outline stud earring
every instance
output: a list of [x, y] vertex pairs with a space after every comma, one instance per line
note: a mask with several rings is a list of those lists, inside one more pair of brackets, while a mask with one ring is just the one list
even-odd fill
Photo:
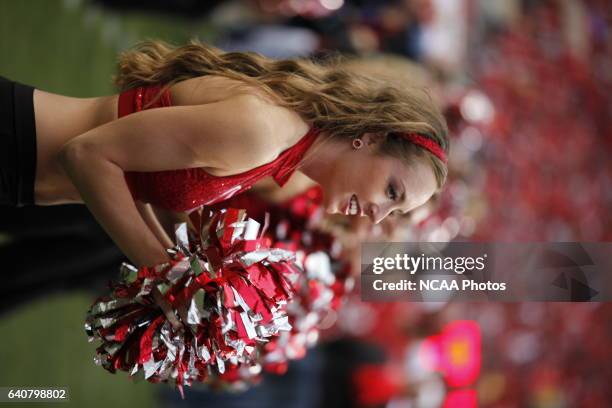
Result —
[[357, 150], [363, 147], [363, 142], [360, 138], [356, 138], [352, 140], [352, 143], [353, 149]]

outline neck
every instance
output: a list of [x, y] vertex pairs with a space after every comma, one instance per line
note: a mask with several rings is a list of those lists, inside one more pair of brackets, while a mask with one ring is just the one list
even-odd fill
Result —
[[328, 133], [321, 131], [314, 142], [306, 152], [303, 157], [298, 171], [317, 183], [321, 185], [321, 181], [329, 172], [329, 167], [334, 165], [334, 161], [343, 151], [344, 147], [341, 143], [331, 140]]

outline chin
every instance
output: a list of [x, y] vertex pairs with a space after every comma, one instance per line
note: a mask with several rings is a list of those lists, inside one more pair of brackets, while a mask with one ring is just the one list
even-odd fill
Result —
[[338, 212], [339, 211], [339, 207], [337, 203], [333, 200], [329, 199], [326, 199], [325, 194], [324, 192], [322, 206], [324, 209], [325, 213], [329, 214], [333, 214]]
[[325, 209], [325, 214], [329, 215], [333, 215], [337, 213], [332, 210], [334, 209], [326, 208]]

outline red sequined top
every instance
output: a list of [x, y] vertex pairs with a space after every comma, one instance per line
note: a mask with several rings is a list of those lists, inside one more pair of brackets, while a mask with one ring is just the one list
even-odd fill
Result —
[[[242, 173], [220, 177], [209, 174], [201, 168], [190, 168], [164, 171], [144, 172], [128, 171], [124, 173], [125, 179], [134, 198], [169, 210], [190, 212], [203, 205], [210, 205], [227, 199], [250, 188], [259, 180], [267, 176], [272, 176], [278, 185], [282, 187], [294, 172], [307, 149], [312, 145], [318, 133], [313, 126], [294, 146], [282, 152], [275, 160]], [[163, 92], [159, 98], [153, 101], [162, 87], [156, 86], [134, 88], [120, 94], [118, 106], [118, 116], [121, 117], [145, 109], [170, 106], [172, 105], [169, 89]]]

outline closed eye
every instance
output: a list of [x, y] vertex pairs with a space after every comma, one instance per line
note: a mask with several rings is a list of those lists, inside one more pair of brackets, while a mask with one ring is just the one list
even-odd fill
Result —
[[387, 188], [387, 195], [392, 201], [396, 201], [398, 196], [395, 188], [390, 182]]
[[[406, 199], [405, 194], [406, 196], [404, 184], [402, 182], [402, 192], [401, 197], [398, 197], [398, 191], [393, 182], [389, 182], [387, 189], [387, 194], [388, 198], [394, 202], [403, 203]], [[407, 213], [402, 211], [399, 209], [391, 211], [390, 215], [401, 216]]]

